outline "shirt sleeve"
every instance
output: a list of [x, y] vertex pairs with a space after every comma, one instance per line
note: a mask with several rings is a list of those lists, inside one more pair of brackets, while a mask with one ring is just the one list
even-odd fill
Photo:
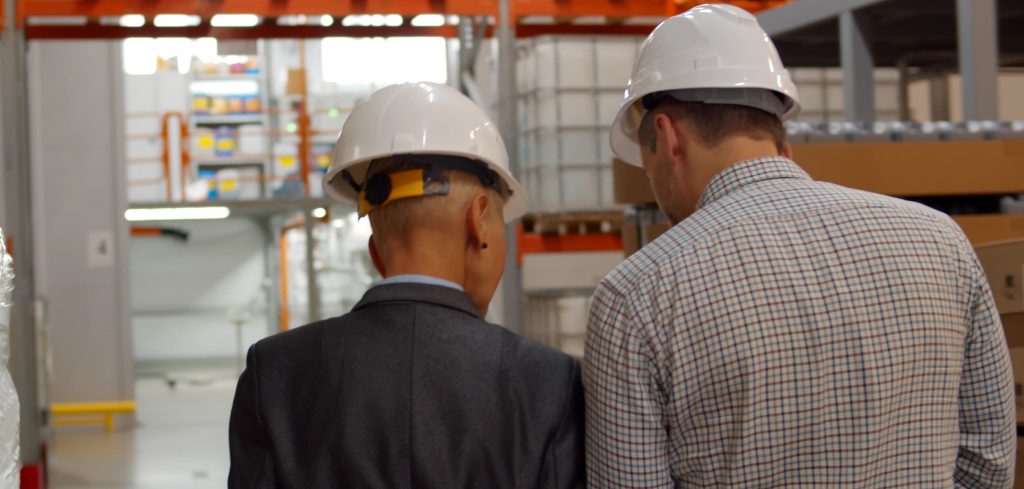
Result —
[[975, 283], [972, 301], [970, 328], [967, 335], [964, 361], [959, 394], [959, 447], [954, 478], [957, 487], [974, 488], [1008, 488], [1013, 486], [1016, 443], [1014, 385], [1011, 365], [1003, 329], [984, 273], [975, 260]]
[[229, 489], [270, 489], [276, 485], [267, 437], [260, 415], [258, 388], [258, 371], [256, 359], [256, 344], [249, 349], [246, 368], [238, 382], [229, 422], [230, 468], [228, 482]]
[[584, 390], [586, 402], [586, 461], [588, 486], [599, 488], [673, 488], [669, 460], [669, 442], [664, 411], [664, 393], [658, 384], [652, 349], [634, 326], [629, 304], [624, 297], [602, 285], [596, 292], [592, 303], [587, 333], [584, 366]]

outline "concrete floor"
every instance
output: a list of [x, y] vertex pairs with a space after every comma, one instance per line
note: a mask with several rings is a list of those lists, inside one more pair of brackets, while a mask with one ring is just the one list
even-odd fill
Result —
[[137, 412], [138, 426], [118, 429], [115, 433], [105, 433], [100, 426], [62, 427], [56, 432], [50, 448], [50, 488], [55, 489], [200, 489], [225, 488], [229, 464], [227, 429], [235, 382], [231, 373], [192, 375], [172, 388], [162, 379], [141, 379], [136, 382]]

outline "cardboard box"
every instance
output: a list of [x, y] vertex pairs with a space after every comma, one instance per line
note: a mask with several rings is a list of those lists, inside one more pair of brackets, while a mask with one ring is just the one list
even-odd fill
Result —
[[954, 215], [953, 218], [962, 229], [970, 241], [976, 246], [997, 242], [1024, 239], [1024, 215], [1018, 214], [990, 214], [986, 215]]
[[613, 192], [615, 202], [620, 204], [639, 205], [656, 202], [650, 183], [642, 169], [615, 159], [612, 164], [613, 180]]
[[[816, 180], [831, 182], [848, 187], [901, 197], [1011, 194], [1024, 193], [1024, 141], [1002, 140], [988, 141], [873, 143], [807, 143], [794, 145], [795, 161]], [[642, 204], [655, 202], [649, 183], [642, 170], [616, 160], [613, 165], [614, 195], [616, 202], [623, 204]]]
[[[1013, 374], [1015, 381], [1015, 393], [1016, 405], [1021, 406], [1024, 401], [1024, 374], [1024, 348], [1020, 348], [1010, 347], [1009, 351]], [[1024, 409], [1017, 408], [1017, 423], [1020, 424], [1024, 423]]]
[[869, 143], [810, 143], [794, 145], [794, 160], [816, 180], [826, 181], [852, 188], [901, 197], [1012, 194], [1024, 192], [1024, 141], [999, 141]]
[[306, 91], [306, 72], [302, 69], [289, 69], [287, 73], [286, 89], [285, 91], [287, 95], [300, 95]]
[[998, 311], [1003, 315], [1016, 314], [1024, 315], [1024, 240], [1016, 240], [978, 246], [974, 249], [987, 276]]

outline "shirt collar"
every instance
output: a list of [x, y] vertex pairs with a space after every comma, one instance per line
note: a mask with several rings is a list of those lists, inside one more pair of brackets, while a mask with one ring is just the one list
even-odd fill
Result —
[[768, 157], [745, 161], [732, 165], [713, 178], [703, 193], [697, 204], [698, 210], [720, 199], [728, 194], [739, 190], [749, 185], [769, 180], [789, 178], [793, 179], [810, 180], [810, 176], [794, 162], [787, 158], [781, 157]]
[[447, 280], [425, 275], [413, 274], [406, 274], [404, 275], [398, 275], [390, 277], [379, 282], [375, 285], [387, 285], [403, 283], [409, 283], [440, 286], [455, 289], [464, 292], [464, 288], [458, 284]]
[[483, 319], [481, 314], [467, 294], [449, 287], [407, 282], [403, 283], [399, 283], [379, 285], [369, 289], [353, 310], [359, 310], [367, 307], [392, 303], [401, 303], [416, 302], [434, 304], [463, 312], [479, 319]]

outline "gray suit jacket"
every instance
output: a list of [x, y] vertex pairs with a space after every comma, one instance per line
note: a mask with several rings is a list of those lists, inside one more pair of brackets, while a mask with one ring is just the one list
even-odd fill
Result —
[[249, 350], [247, 367], [239, 381], [230, 422], [231, 467], [229, 488], [583, 488], [583, 397], [578, 365], [571, 357], [529, 341], [484, 321], [465, 293], [444, 287], [414, 284], [394, 284], [372, 288], [350, 314], [309, 325], [262, 340]]

